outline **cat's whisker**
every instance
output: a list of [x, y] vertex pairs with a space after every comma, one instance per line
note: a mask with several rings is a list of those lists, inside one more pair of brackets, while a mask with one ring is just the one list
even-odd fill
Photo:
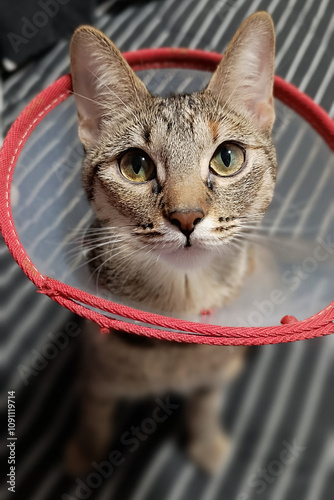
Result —
[[105, 233], [91, 233], [83, 236], [82, 240], [85, 241], [85, 240], [90, 241], [94, 241], [98, 239], [103, 239], [110, 238], [111, 240], [116, 239], [123, 240], [128, 238], [128, 236], [124, 234], [120, 233], [115, 233], [107, 232]]
[[[301, 199], [297, 201], [292, 201], [289, 205], [289, 209], [297, 209], [302, 208], [300, 209], [305, 209], [305, 199]], [[284, 203], [286, 198], [285, 197], [284, 195], [276, 191], [274, 199], [281, 204], [283, 204]]]
[[63, 254], [66, 256], [71, 256], [72, 254], [83, 255], [84, 255], [93, 250], [97, 248], [99, 248], [103, 246], [110, 245], [117, 243], [121, 243], [124, 241], [120, 240], [112, 240], [108, 239], [107, 241], [103, 242], [99, 242], [92, 244], [89, 246], [82, 245], [80, 249], [76, 248], [71, 249]]
[[[118, 252], [117, 253], [112, 255], [103, 261], [91, 274], [91, 279], [96, 272], [97, 274], [97, 280], [96, 285], [98, 291], [99, 277], [103, 267], [106, 263], [119, 255], [123, 252], [127, 250], [128, 249], [122, 248], [117, 248]], [[138, 251], [139, 251], [143, 250], [139, 248], [134, 250], [136, 251], [129, 254], [126, 253], [125, 256], [117, 259], [118, 264], [125, 259], [126, 259]], [[104, 253], [97, 255], [96, 258], [100, 257], [104, 255], [109, 252], [104, 252]], [[115, 272], [117, 270], [119, 266], [115, 268]]]
[[119, 237], [113, 237], [109, 235], [104, 235], [106, 236], [98, 236], [90, 237], [74, 240], [71, 241], [67, 243], [67, 247], [68, 247], [70, 252], [72, 248], [77, 248], [79, 247], [84, 249], [99, 243], [110, 242], [110, 244], [115, 243], [120, 243], [128, 241], [129, 239], [125, 237], [124, 238], [117, 236]]
[[83, 236], [74, 240], [67, 242], [67, 246], [75, 245], [76, 246], [81, 245], [79, 246], [85, 247], [98, 242], [109, 241], [111, 242], [109, 243], [116, 242], [120, 242], [128, 240], [128, 239], [129, 238], [124, 235], [113, 235], [109, 233], [105, 234], [103, 234], [91, 235]]
[[114, 238], [123, 239], [128, 237], [124, 234], [120, 233], [112, 233], [108, 231], [108, 232], [89, 233], [85, 234], [79, 235], [74, 239], [69, 242], [69, 244], [73, 242], [83, 241], [90, 240], [94, 241], [96, 237], [97, 238], [105, 238], [116, 239]]
[[78, 266], [71, 270], [73, 271], [77, 271], [82, 268], [87, 266], [90, 263], [97, 259], [102, 255], [104, 255], [110, 252], [110, 250], [107, 251], [101, 254], [97, 255], [92, 258], [88, 260], [84, 259], [86, 260]]
[[78, 229], [76, 228], [72, 229], [71, 234], [75, 235], [76, 234], [86, 234], [95, 233], [108, 232], [112, 233], [113, 231], [117, 231], [119, 232], [120, 230], [132, 227], [137, 227], [133, 224], [127, 224], [129, 225], [117, 226], [110, 226], [96, 227], [82, 228]]
[[260, 246], [263, 246], [263, 242], [247, 238], [246, 238], [243, 236], [239, 235], [234, 237], [234, 242], [237, 243], [246, 244], [244, 243], [249, 243]]
[[81, 242], [81, 246], [84, 248], [95, 244], [107, 242], [110, 242], [110, 244], [117, 243], [125, 243], [129, 241], [129, 238], [116, 236], [113, 237], [109, 235], [104, 235], [106, 236], [98, 236], [86, 238], [82, 241]]
[[[252, 232], [257, 233], [256, 232], [265, 234], [269, 236], [270, 234], [271, 226], [266, 226], [268, 227], [262, 226], [242, 225], [242, 230], [248, 230]], [[293, 227], [289, 227], [291, 228], [279, 228], [275, 230], [275, 234], [287, 235], [291, 235], [293, 231]]]
[[238, 222], [241, 223], [251, 223], [258, 224], [262, 222], [264, 214], [253, 214], [249, 216], [243, 216], [238, 218]]
[[254, 224], [246, 222], [241, 222], [239, 227], [242, 229], [246, 229], [263, 230], [269, 230], [270, 228], [270, 226], [265, 226], [258, 224]]
[[244, 233], [246, 234], [250, 234], [259, 235], [267, 237], [270, 235], [270, 231], [268, 229], [266, 230], [262, 230], [258, 228], [250, 227], [244, 227], [239, 229]]
[[238, 221], [241, 222], [245, 222], [243, 221], [250, 222], [257, 222], [262, 220], [264, 215], [264, 213], [260, 213], [256, 214], [251, 214], [237, 217]]
[[232, 246], [237, 248], [239, 250], [243, 248], [244, 246], [244, 242], [242, 242], [236, 241], [234, 237], [232, 237], [232, 238], [224, 242], [224, 245], [226, 245], [226, 247], [224, 246], [223, 250], [226, 248], [232, 247]]
[[[91, 258], [92, 259], [87, 260], [79, 266], [74, 269], [75, 270], [77, 270], [87, 265], [91, 262], [113, 251], [114, 249], [115, 248], [111, 248], [104, 252], [98, 254]], [[125, 251], [125, 249], [123, 248], [117, 248], [118, 253], [112, 255], [111, 257], [115, 257], [116, 256], [123, 251]], [[95, 248], [97, 247], [93, 247], [93, 251]]]
[[101, 243], [107, 241], [111, 243], [121, 243], [129, 240], [126, 237], [122, 238], [118, 237], [120, 236], [115, 236], [113, 237], [109, 235], [104, 235], [106, 236], [96, 236], [87, 238], [82, 242], [82, 246], [85, 247], [91, 245], [95, 243]]
[[85, 228], [73, 228], [72, 227], [73, 231], [79, 230], [77, 231], [83, 231], [98, 230], [111, 229], [115, 229], [117, 230], [122, 228], [131, 227], [135, 226], [135, 224], [128, 224], [113, 226], [106, 226], [108, 225], [103, 226], [92, 224], [91, 225]]
[[[107, 258], [97, 267], [94, 270], [91, 274], [90, 278], [91, 280], [96, 272], [97, 274], [97, 278], [96, 283], [97, 289], [98, 291], [99, 277], [101, 272], [104, 265], [109, 261], [121, 254], [124, 250], [125, 249], [120, 249], [116, 254], [112, 254], [111, 256]], [[110, 252], [105, 252], [101, 254], [99, 254], [93, 259], [91, 260], [94, 260], [101, 257], [105, 255]], [[118, 264], [123, 259], [121, 258], [122, 259], [117, 259]], [[119, 266], [115, 268], [116, 272], [117, 270]], [[127, 255], [125, 255], [126, 259]]]
[[272, 236], [265, 234], [257, 233], [251, 230], [244, 229], [240, 228], [240, 231], [237, 232], [237, 236], [241, 234], [246, 236], [249, 237], [266, 240], [269, 238], [272, 238]]
[[[108, 258], [104, 260], [104, 262], [97, 267], [92, 274], [92, 277], [97, 271], [99, 277], [100, 272], [99, 270], [109, 261], [122, 253], [125, 249], [121, 249], [118, 253], [112, 255]], [[122, 258], [116, 259], [118, 260], [118, 264], [124, 260], [129, 258], [134, 254], [143, 250], [140, 248], [138, 248], [129, 254], [127, 252], [126, 255]], [[97, 256], [98, 257], [99, 257], [106, 254], [104, 253]]]
[[[268, 237], [271, 237], [272, 224], [264, 225], [265, 224], [257, 225], [253, 225], [245, 223], [241, 225], [242, 230], [247, 230], [256, 232], [263, 233]], [[274, 230], [276, 235], [288, 236], [292, 237], [294, 230], [294, 226], [289, 226], [287, 227], [279, 227]], [[318, 226], [312, 226], [305, 229], [304, 232], [306, 234], [312, 234], [313, 232], [318, 230]]]
[[256, 229], [254, 230], [261, 229], [259, 230], [266, 229], [270, 229], [270, 226], [266, 227], [255, 221], [255, 223], [251, 222], [242, 222], [240, 221], [238, 225], [238, 228], [241, 229]]
[[242, 232], [240, 232], [234, 236], [234, 239], [237, 239], [251, 242], [252, 243], [258, 244], [267, 245], [271, 243], [275, 243], [280, 246], [284, 246], [288, 243], [281, 239], [283, 238], [278, 238], [274, 236], [270, 235], [254, 234], [256, 233], [249, 232], [249, 233], [240, 231]]

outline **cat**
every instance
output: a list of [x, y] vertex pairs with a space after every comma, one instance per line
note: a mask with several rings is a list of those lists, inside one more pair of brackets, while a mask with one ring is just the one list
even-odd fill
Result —
[[[74, 33], [70, 47], [73, 87], [78, 113], [78, 132], [85, 151], [82, 175], [84, 189], [97, 219], [88, 233], [91, 248], [90, 257], [92, 268], [98, 275], [99, 285], [128, 303], [151, 310], [173, 314], [196, 313], [223, 305], [236, 296], [251, 266], [251, 252], [246, 238], [241, 237], [249, 224], [260, 221], [273, 197], [276, 175], [276, 156], [271, 134], [275, 118], [273, 92], [275, 39], [273, 23], [267, 12], [258, 12], [246, 19], [234, 36], [205, 90], [186, 95], [152, 96], [130, 67], [114, 44], [94, 27], [81, 26]], [[133, 398], [175, 391], [189, 396], [189, 410], [187, 414], [188, 450], [191, 458], [207, 471], [214, 471], [229, 446], [219, 420], [219, 405], [222, 387], [241, 370], [245, 354], [244, 346], [233, 348], [150, 340], [120, 332], [99, 335], [96, 326], [91, 327], [85, 338], [80, 420], [67, 450], [68, 469], [74, 474], [79, 474], [90, 467], [93, 460], [103, 459], [113, 435], [112, 418], [120, 398]]]

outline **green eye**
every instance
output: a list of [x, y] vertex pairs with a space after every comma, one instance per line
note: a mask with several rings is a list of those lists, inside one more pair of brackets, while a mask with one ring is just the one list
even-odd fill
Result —
[[230, 176], [236, 174], [242, 167], [244, 163], [245, 159], [245, 153], [243, 149], [239, 146], [233, 143], [222, 143], [216, 151], [210, 162], [210, 166], [218, 176]]
[[119, 162], [119, 167], [121, 172], [124, 177], [130, 181], [140, 183], [146, 182], [155, 178], [156, 174], [156, 169], [154, 164], [150, 157], [147, 154], [140, 150], [131, 150], [123, 155]]

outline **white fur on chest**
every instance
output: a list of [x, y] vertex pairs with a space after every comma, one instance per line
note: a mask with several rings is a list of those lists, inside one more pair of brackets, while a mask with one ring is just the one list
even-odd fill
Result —
[[176, 314], [189, 313], [198, 314], [204, 309], [210, 309], [216, 307], [220, 307], [233, 298], [241, 287], [249, 266], [249, 261], [247, 248], [243, 248], [238, 254], [231, 256], [221, 256], [213, 260], [205, 267], [184, 270], [176, 268], [161, 260], [155, 261], [149, 265], [138, 265], [136, 270], [135, 262], [132, 263], [132, 272], [136, 273], [137, 278], [132, 290], [128, 291], [131, 301], [142, 303], [145, 309], [155, 312], [162, 312]]

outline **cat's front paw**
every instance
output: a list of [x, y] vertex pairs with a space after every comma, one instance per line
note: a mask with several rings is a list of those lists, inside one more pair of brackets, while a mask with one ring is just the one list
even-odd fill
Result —
[[189, 443], [188, 450], [191, 459], [201, 468], [207, 473], [212, 474], [216, 472], [228, 453], [230, 448], [230, 440], [223, 431], [219, 430], [211, 435], [205, 437], [194, 439]]
[[83, 475], [90, 471], [92, 467], [92, 462], [85, 451], [81, 448], [78, 440], [74, 438], [68, 443], [65, 452], [65, 470], [68, 475], [72, 477], [78, 477]]

